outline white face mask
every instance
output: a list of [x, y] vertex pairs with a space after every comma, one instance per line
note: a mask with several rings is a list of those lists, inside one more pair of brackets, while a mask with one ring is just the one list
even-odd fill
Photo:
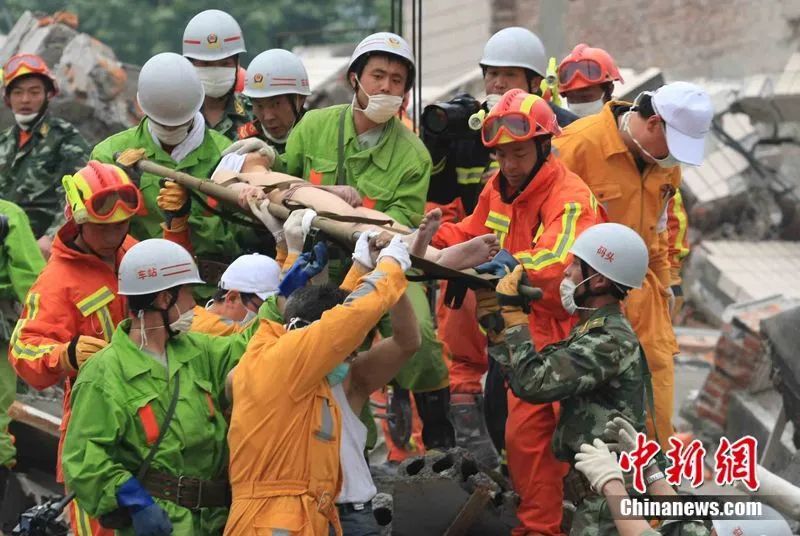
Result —
[[496, 94], [490, 94], [486, 96], [486, 104], [487, 110], [491, 111], [492, 108], [499, 102], [502, 97], [502, 95]]
[[172, 127], [168, 128], [153, 121], [149, 120], [151, 130], [155, 135], [159, 141], [168, 146], [176, 146], [186, 139], [193, 124], [184, 125], [177, 127]]
[[285, 144], [288, 140], [289, 135], [291, 132], [291, 127], [285, 136], [285, 137], [281, 138], [277, 138], [271, 135], [265, 127], [261, 125], [262, 134], [263, 133], [267, 139], [275, 144], [281, 145]]
[[178, 335], [187, 332], [191, 329], [195, 314], [193, 307], [185, 312], [181, 313], [180, 309], [175, 303], [175, 307], [179, 313], [179, 318], [170, 324], [170, 329]]
[[39, 113], [27, 114], [19, 114], [15, 113], [14, 116], [16, 122], [21, 129], [26, 130], [30, 127], [39, 115]]
[[[366, 108], [362, 109], [358, 107], [356, 96], [355, 94], [353, 98], [353, 108], [363, 112], [368, 119], [377, 124], [382, 124], [387, 122], [398, 113], [403, 101], [402, 97], [390, 95], [382, 94], [371, 95], [367, 94], [368, 98], [368, 103]], [[365, 91], [357, 77], [356, 78], [358, 87]]]
[[204, 89], [205, 95], [215, 98], [219, 98], [227, 94], [234, 86], [236, 79], [237, 69], [234, 67], [195, 67]]
[[[622, 130], [628, 134], [634, 143], [644, 156], [651, 160], [661, 168], [668, 168], [675, 167], [681, 163], [670, 154], [663, 158], [659, 159], [655, 157], [642, 146], [632, 133], [629, 126], [630, 120], [630, 114], [634, 112], [629, 111], [624, 114], [622, 121]], [[661, 128], [664, 129], [663, 123]]]
[[257, 317], [257, 313], [247, 308], [247, 312], [242, 320], [238, 321], [240, 325], [247, 325]]
[[568, 105], [569, 110], [580, 117], [584, 117], [598, 113], [601, 111], [604, 105], [603, 98], [597, 100], [588, 102], [580, 103], [574, 102], [576, 103], [569, 102]]
[[559, 288], [562, 305], [567, 312], [571, 315], [573, 315], [579, 310], [586, 310], [591, 311], [596, 309], [578, 306], [575, 301], [575, 292], [579, 286], [599, 274], [594, 274], [577, 284], [575, 284], [569, 277], [564, 277]]

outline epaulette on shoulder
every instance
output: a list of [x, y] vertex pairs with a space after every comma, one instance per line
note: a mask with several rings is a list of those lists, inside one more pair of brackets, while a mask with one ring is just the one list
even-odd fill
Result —
[[239, 139], [244, 139], [258, 135], [258, 130], [255, 125], [255, 121], [251, 121], [241, 125], [238, 129], [237, 134]]
[[601, 328], [605, 325], [606, 321], [606, 316], [603, 316], [592, 319], [581, 326], [579, 332], [584, 333], [589, 331], [593, 329]]

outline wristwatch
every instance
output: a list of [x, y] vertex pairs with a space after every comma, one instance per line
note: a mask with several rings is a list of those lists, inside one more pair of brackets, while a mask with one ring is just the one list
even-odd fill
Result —
[[665, 474], [661, 471], [656, 472], [650, 475], [645, 478], [645, 482], [648, 486], [653, 483], [661, 479], [665, 478]]

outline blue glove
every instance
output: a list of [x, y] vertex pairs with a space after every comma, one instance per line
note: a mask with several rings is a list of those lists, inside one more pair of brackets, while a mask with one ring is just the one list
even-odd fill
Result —
[[311, 278], [320, 273], [328, 263], [328, 256], [326, 242], [318, 242], [311, 252], [307, 252], [300, 255], [291, 268], [287, 271], [279, 285], [279, 294], [284, 297], [288, 297], [293, 291], [305, 286]]
[[502, 277], [513, 271], [513, 270], [520, 262], [507, 250], [501, 249], [492, 260], [475, 267], [476, 272], [480, 274], [491, 274], [500, 277]]
[[128, 509], [131, 515], [135, 536], [166, 536], [172, 534], [173, 528], [167, 514], [151, 497], [136, 478], [132, 477], [119, 488], [116, 495], [118, 504]]

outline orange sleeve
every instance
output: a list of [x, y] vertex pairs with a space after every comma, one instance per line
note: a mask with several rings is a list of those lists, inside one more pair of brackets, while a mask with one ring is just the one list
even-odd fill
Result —
[[56, 289], [47, 288], [40, 278], [31, 289], [26, 298], [24, 308], [11, 337], [8, 357], [17, 374], [27, 383], [36, 389], [41, 390], [59, 383], [66, 375], [59, 362], [61, 352], [65, 351], [67, 345], [79, 330], [78, 320], [76, 317], [79, 313], [75, 305], [71, 303]]
[[468, 241], [474, 237], [490, 233], [492, 231], [484, 225], [489, 212], [489, 200], [494, 181], [498, 175], [495, 175], [485, 186], [481, 193], [477, 204], [473, 212], [461, 221], [456, 223], [448, 222], [443, 223], [431, 241], [431, 246], [441, 249]]
[[340, 284], [340, 289], [351, 293], [356, 287], [360, 279], [368, 273], [369, 269], [357, 262], [353, 262], [353, 263], [341, 285]]
[[687, 214], [680, 189], [678, 189], [675, 194], [669, 201], [667, 207], [668, 254], [670, 269], [670, 285], [676, 285], [681, 283], [681, 271], [682, 265], [690, 251], [688, 236], [688, 214]]
[[170, 230], [167, 228], [165, 222], [161, 224], [163, 234], [163, 238], [172, 242], [176, 243], [186, 249], [190, 254], [194, 255], [190, 232], [188, 222], [188, 216], [173, 219]]

